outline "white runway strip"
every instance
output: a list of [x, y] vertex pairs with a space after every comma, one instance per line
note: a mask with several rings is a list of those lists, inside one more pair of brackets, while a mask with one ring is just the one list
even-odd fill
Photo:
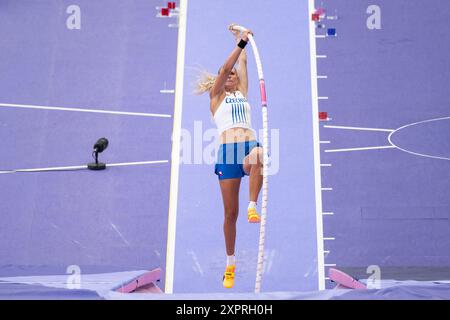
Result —
[[[325, 290], [325, 285], [324, 246], [323, 221], [322, 210], [322, 191], [320, 149], [319, 110], [319, 103], [318, 84], [317, 77], [318, 73], [317, 68], [317, 58], [326, 58], [326, 55], [318, 55], [316, 48], [316, 31], [314, 21], [309, 20], [309, 27], [310, 64], [311, 82], [312, 112], [313, 141], [314, 159], [314, 177], [315, 183], [316, 209], [316, 228], [317, 250], [317, 264], [318, 286], [318, 290]], [[314, 0], [308, 0], [309, 17], [315, 12]]]

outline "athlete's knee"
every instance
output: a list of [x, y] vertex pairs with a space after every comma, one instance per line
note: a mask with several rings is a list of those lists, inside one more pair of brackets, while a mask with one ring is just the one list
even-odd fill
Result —
[[255, 147], [252, 151], [251, 163], [249, 163], [253, 166], [262, 166], [263, 164], [263, 148], [261, 147]]
[[236, 222], [238, 215], [238, 209], [234, 208], [225, 208], [224, 212], [225, 220], [228, 222]]

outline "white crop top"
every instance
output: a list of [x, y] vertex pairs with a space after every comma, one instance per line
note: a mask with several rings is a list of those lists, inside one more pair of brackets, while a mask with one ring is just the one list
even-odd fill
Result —
[[229, 93], [227, 92], [225, 97], [220, 105], [217, 109], [214, 115], [214, 120], [220, 135], [225, 131], [231, 128], [244, 128], [253, 130], [251, 126], [251, 109], [249, 104], [247, 100], [240, 91], [236, 91], [233, 93]]

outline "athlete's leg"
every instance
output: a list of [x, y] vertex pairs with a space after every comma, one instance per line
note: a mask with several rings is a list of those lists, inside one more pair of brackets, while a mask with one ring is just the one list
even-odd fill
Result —
[[257, 202], [258, 196], [262, 186], [263, 178], [263, 151], [262, 147], [254, 147], [251, 151], [244, 159], [243, 167], [246, 174], [249, 175], [249, 200], [252, 201]]
[[225, 239], [227, 258], [227, 264], [223, 278], [223, 286], [226, 288], [231, 288], [234, 286], [235, 266], [235, 256], [234, 258], [235, 251], [236, 229], [236, 225], [239, 209], [239, 191], [241, 178], [234, 178], [232, 179], [227, 179], [219, 180], [224, 206], [224, 223], [223, 227]]
[[235, 251], [236, 227], [236, 223], [238, 215], [239, 209], [239, 193], [241, 178], [236, 178], [230, 179], [219, 180], [222, 196], [224, 208], [224, 223], [223, 228], [225, 239], [226, 251], [228, 256], [234, 255]]

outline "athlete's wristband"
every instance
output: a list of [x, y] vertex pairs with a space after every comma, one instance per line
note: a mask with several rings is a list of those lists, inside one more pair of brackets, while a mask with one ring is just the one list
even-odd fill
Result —
[[241, 48], [242, 49], [244, 49], [247, 44], [247, 41], [245, 41], [241, 39], [237, 46]]

